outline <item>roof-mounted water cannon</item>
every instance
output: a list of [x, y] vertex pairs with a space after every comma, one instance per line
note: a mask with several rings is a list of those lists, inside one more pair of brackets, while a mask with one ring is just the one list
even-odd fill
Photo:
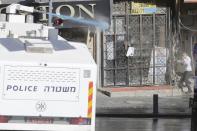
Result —
[[[20, 4], [12, 4], [6, 7], [6, 12], [8, 15], [7, 19], [8, 17], [8, 22], [13, 23], [25, 23], [25, 22], [29, 23], [33, 23], [33, 16], [34, 15], [30, 14], [34, 12], [34, 7], [25, 6]], [[26, 13], [24, 14], [28, 13], [28, 15], [21, 14], [17, 14], [17, 11], [24, 12]]]
[[32, 13], [34, 12], [34, 7], [30, 7], [18, 4], [12, 4], [6, 7], [6, 13], [13, 14], [17, 13], [15, 12], [18, 11], [22, 11]]

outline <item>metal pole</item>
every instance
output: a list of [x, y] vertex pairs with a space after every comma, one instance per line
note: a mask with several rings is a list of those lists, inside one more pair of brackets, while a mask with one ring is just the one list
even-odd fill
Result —
[[52, 15], [51, 15], [53, 8], [53, 1], [51, 0], [49, 0], [49, 8], [48, 21], [48, 26], [52, 26]]
[[[126, 27], [125, 25], [126, 36], [125, 34], [126, 40], [126, 45], [125, 43], [126, 48], [125, 46], [126, 51], [127, 51], [130, 45], [128, 44], [130, 44], [129, 41], [129, 32], [130, 34], [129, 29], [129, 15], [128, 11], [131, 10], [131, 9], [132, 8], [130, 4], [130, 8], [129, 10], [126, 2], [125, 4], [125, 8], [126, 6], [125, 11], [126, 15], [125, 16], [125, 23]], [[128, 72], [130, 72], [129, 68], [130, 70], [129, 65], [129, 59], [131, 58], [127, 57], [127, 75], [126, 73], [127, 77], [125, 81], [126, 81], [126, 85], [129, 86], [130, 86], [130, 80], [129, 82], [130, 73]]]
[[155, 45], [156, 47], [156, 22], [155, 18], [156, 16], [154, 12], [153, 17], [153, 84], [157, 83], [156, 82], [155, 77], [156, 79], [156, 64], [155, 61], [156, 63], [155, 57], [156, 59]]
[[96, 56], [97, 70], [97, 88], [101, 88], [101, 44], [104, 44], [102, 43], [101, 42], [101, 30], [97, 28], [96, 29]]
[[158, 94], [154, 94], [153, 97], [153, 115], [156, 116], [158, 115]]
[[145, 63], [143, 62], [142, 64], [142, 48], [143, 40], [142, 42], [143, 34], [143, 27], [142, 23], [143, 25], [142, 19], [143, 21], [142, 15], [141, 13], [140, 18], [140, 44], [139, 42], [140, 46], [140, 63], [139, 67], [136, 68], [140, 70], [140, 85], [142, 85], [143, 79], [142, 81], [143, 77], [142, 74], [143, 76], [143, 74], [142, 70], [143, 72], [142, 65]]
[[116, 59], [117, 55], [116, 54], [117, 47], [116, 43], [117, 45], [116, 39], [117, 41], [117, 29], [116, 31], [117, 25], [116, 26], [117, 17], [115, 16], [113, 17], [114, 19], [113, 23], [114, 27], [113, 25], [114, 31], [114, 33], [113, 40], [114, 41], [113, 45], [114, 43], [113, 47], [114, 47], [113, 51], [114, 55], [113, 53], [114, 57], [113, 55], [114, 59], [114, 66], [113, 77], [114, 87], [116, 85], [116, 81], [117, 69], [117, 63]]

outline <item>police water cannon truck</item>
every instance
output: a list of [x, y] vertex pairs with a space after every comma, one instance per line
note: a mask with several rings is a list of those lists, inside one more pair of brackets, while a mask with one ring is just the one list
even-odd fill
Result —
[[[95, 125], [95, 114], [96, 72], [97, 68], [95, 63], [85, 44], [76, 42], [70, 42], [59, 36], [58, 35], [58, 31], [52, 27], [50, 27], [37, 23], [33, 23], [33, 16], [27, 13], [34, 13], [34, 8], [25, 6], [18, 4], [12, 4], [6, 8], [6, 14], [0, 14], [0, 96], [0, 130], [48, 130], [81, 131], [94, 131]], [[18, 14], [18, 11], [26, 12], [25, 15]]]

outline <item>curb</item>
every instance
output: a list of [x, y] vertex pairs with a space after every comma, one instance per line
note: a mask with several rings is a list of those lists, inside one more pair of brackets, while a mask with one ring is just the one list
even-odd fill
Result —
[[152, 95], [157, 94], [161, 97], [178, 96], [182, 96], [186, 94], [184, 93], [182, 93], [180, 89], [169, 86], [148, 86], [144, 87], [133, 87], [117, 88], [98, 88], [97, 90], [106, 95], [110, 97], [130, 97], [147, 96], [154, 96]]
[[109, 117], [124, 118], [190, 118], [193, 116], [189, 113], [179, 114], [173, 114], [175, 113], [171, 114], [170, 113], [168, 114], [154, 114], [150, 113], [142, 114], [108, 114], [100, 113], [96, 113], [96, 117]]

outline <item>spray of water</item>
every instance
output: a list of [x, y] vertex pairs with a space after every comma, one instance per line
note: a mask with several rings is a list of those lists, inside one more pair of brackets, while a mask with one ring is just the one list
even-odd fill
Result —
[[60, 18], [64, 20], [70, 20], [74, 22], [88, 25], [97, 27], [103, 30], [105, 30], [109, 28], [109, 24], [107, 22], [95, 20], [88, 20], [81, 18], [77, 18], [69, 16], [56, 14], [54, 13], [47, 13], [48, 15], [52, 15], [51, 16]]

